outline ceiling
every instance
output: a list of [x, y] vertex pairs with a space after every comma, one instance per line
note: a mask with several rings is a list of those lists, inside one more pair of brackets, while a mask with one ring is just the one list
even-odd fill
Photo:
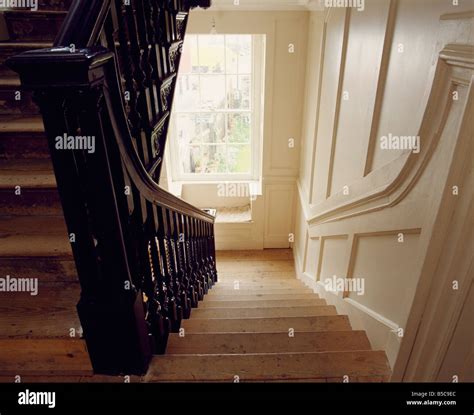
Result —
[[324, 10], [324, 0], [238, 0], [238, 5], [234, 4], [237, 0], [212, 0], [212, 5], [210, 10], [284, 10], [298, 10], [302, 11], [309, 10]]

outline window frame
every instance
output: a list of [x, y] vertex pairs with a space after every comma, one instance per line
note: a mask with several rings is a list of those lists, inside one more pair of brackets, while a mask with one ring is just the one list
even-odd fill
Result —
[[[250, 149], [251, 153], [251, 167], [249, 173], [184, 173], [182, 170], [178, 140], [174, 126], [177, 112], [172, 108], [169, 132], [170, 136], [168, 139], [170, 149], [169, 158], [171, 162], [170, 171], [172, 176], [172, 180], [176, 182], [203, 182], [207, 183], [227, 181], [257, 181], [261, 180], [263, 153], [262, 155], [263, 134], [264, 106], [265, 71], [266, 36], [258, 34], [238, 33], [219, 33], [219, 35], [229, 36], [242, 35], [251, 36], [252, 48], [251, 89], [250, 94], [251, 100], [250, 110], [233, 110], [227, 108], [223, 110], [187, 111], [181, 113], [220, 113], [229, 114], [233, 112], [237, 114], [244, 113], [250, 113], [252, 121], [251, 126]], [[192, 33], [193, 36], [214, 36], [201, 33]], [[222, 74], [226, 75], [227, 71]], [[229, 142], [224, 145], [228, 146]]]

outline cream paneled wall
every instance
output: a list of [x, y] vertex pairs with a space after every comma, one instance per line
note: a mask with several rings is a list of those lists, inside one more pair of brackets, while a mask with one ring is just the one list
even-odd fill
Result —
[[[266, 34], [265, 78], [262, 194], [253, 202], [252, 222], [244, 224], [216, 224], [216, 241], [218, 249], [243, 249], [288, 248], [290, 244], [290, 235], [294, 227], [296, 192], [296, 180], [298, 176], [301, 145], [302, 116], [304, 105], [304, 94], [308, 25], [309, 13], [301, 11], [195, 11], [191, 13], [187, 33], [210, 33], [214, 21], [218, 34]], [[209, 186], [206, 190], [201, 186], [198, 194], [194, 193], [188, 200], [198, 206], [207, 206], [215, 197], [215, 187]], [[289, 145], [289, 139], [294, 139], [294, 146]]]
[[350, 21], [346, 28], [348, 37], [345, 46], [345, 65], [341, 74], [342, 82], [342, 89], [339, 93], [339, 104], [340, 108], [336, 111], [337, 117], [333, 131], [331, 161], [328, 173], [328, 187], [326, 196], [343, 191], [343, 187], [351, 184], [353, 178], [363, 176], [368, 143], [371, 136], [371, 129], [378, 83], [380, 78], [385, 37], [390, 11], [390, 0], [377, 0], [366, 2], [366, 12], [350, 12]]
[[346, 31], [349, 15], [348, 9], [340, 8], [331, 10], [327, 15], [323, 36], [325, 40], [321, 51], [323, 62], [320, 87], [321, 86], [319, 112], [317, 116], [315, 160], [314, 166], [317, 166], [317, 171], [312, 175], [311, 195], [310, 202], [315, 203], [326, 198], [328, 190], [328, 173], [331, 168], [332, 152], [333, 148], [332, 144], [333, 140], [334, 124], [337, 118], [337, 112], [339, 105], [338, 97], [340, 94], [340, 76], [343, 66], [343, 57], [344, 41], [346, 37]]
[[[364, 12], [341, 8], [311, 13], [309, 21], [305, 105], [303, 117], [302, 144], [294, 251], [299, 277], [344, 313], [349, 314], [354, 328], [366, 330], [374, 348], [385, 350], [391, 364], [395, 364], [409, 316], [434, 223], [446, 183], [452, 155], [458, 139], [459, 126], [466, 116], [464, 111], [468, 94], [472, 94], [469, 84], [470, 72], [464, 73], [445, 57], [439, 60], [439, 51], [450, 43], [472, 44], [474, 33], [472, 14], [466, 13], [470, 2], [460, 2], [459, 7], [443, 0], [366, 0]], [[387, 134], [420, 136], [422, 150], [418, 156], [406, 150], [382, 150], [379, 138]], [[365, 282], [365, 291], [362, 296], [354, 292], [332, 293], [325, 289], [325, 281], [332, 276], [362, 278]], [[455, 49], [454, 54], [467, 56], [472, 49]], [[452, 100], [452, 91], [457, 91], [458, 100]]]

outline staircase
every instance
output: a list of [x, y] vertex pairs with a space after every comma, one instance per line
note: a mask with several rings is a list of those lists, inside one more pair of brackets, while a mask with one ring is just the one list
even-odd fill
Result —
[[5, 59], [27, 50], [45, 48], [50, 46], [69, 5], [67, 1], [40, 1], [40, 13], [30, 13], [22, 10], [10, 11], [4, 13], [10, 37], [9, 41], [0, 42], [0, 278], [38, 278], [38, 295], [34, 296], [27, 292], [0, 292], [0, 381], [13, 382], [18, 375], [25, 382], [32, 376], [50, 374], [76, 376], [92, 375], [92, 369], [85, 343], [81, 336], [81, 326], [75, 307], [80, 295], [80, 288], [52, 167], [42, 120], [37, 107], [32, 100], [31, 92], [22, 91], [18, 75], [5, 65]]
[[[63, 61], [66, 66], [70, 55], [50, 49], [35, 54], [25, 54], [14, 63], [30, 89], [21, 88], [17, 74], [5, 65], [5, 59], [29, 50], [49, 48], [72, 1], [40, 0], [40, 14], [17, 10], [4, 13], [11, 39], [0, 44], [0, 277], [38, 279], [38, 296], [25, 292], [0, 292], [0, 382], [117, 381], [117, 375], [135, 374], [134, 380], [149, 382], [244, 381], [387, 381], [390, 372], [384, 352], [372, 351], [365, 332], [351, 330], [347, 316], [342, 316], [296, 279], [290, 250], [219, 253], [219, 283], [214, 262], [213, 218], [156, 187], [152, 180], [158, 181], [181, 42], [188, 5], [203, 5], [207, 1], [167, 2], [168, 6], [146, 6], [147, 2], [136, 1], [133, 13], [119, 1], [78, 0], [89, 13], [69, 22], [87, 28], [104, 26], [99, 42], [114, 50], [122, 72], [114, 109], [84, 92], [82, 79], [70, 108], [67, 101], [78, 80], [72, 78], [68, 90], [47, 76]], [[110, 130], [94, 129], [95, 136], [107, 136], [107, 154], [98, 162], [89, 154], [51, 152], [51, 140], [73, 122], [70, 113], [79, 114], [76, 129], [113, 125], [118, 145], [113, 144]], [[120, 123], [121, 98], [127, 85], [136, 89], [126, 104], [127, 123]], [[83, 69], [93, 53], [89, 49], [74, 56]], [[47, 129], [29, 90], [37, 91]], [[106, 164], [114, 172], [110, 182], [100, 182], [108, 170], [98, 170]], [[94, 70], [111, 56], [100, 49], [101, 60], [90, 65]], [[53, 101], [64, 92], [66, 100], [56, 108]], [[156, 30], [149, 24], [152, 20], [167, 28]], [[100, 112], [97, 124], [85, 124]], [[133, 24], [146, 21], [146, 32]], [[132, 290], [123, 292], [123, 285], [130, 282]], [[120, 36], [125, 27], [131, 40]], [[95, 25], [94, 13], [104, 19]], [[113, 13], [122, 14], [123, 19], [112, 19]], [[44, 77], [52, 84], [44, 90]], [[116, 194], [106, 198], [111, 186]], [[78, 31], [64, 31], [63, 38]], [[122, 191], [125, 184], [131, 189], [124, 195]]]
[[390, 371], [384, 351], [372, 351], [365, 332], [352, 330], [347, 316], [337, 314], [335, 307], [328, 305], [295, 277], [291, 250], [266, 250], [262, 251], [218, 252], [219, 281], [188, 320], [184, 321], [181, 332], [171, 334], [168, 343], [166, 356], [155, 356], [144, 380], [150, 382], [380, 382], [389, 380]]

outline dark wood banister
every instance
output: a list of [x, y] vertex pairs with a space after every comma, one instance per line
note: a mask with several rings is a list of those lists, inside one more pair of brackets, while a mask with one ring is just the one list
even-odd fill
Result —
[[[110, 114], [114, 116], [115, 120], [113, 124], [116, 135], [121, 151], [122, 156], [126, 161], [127, 168], [135, 184], [139, 189], [141, 194], [153, 203], [166, 207], [176, 209], [185, 214], [210, 222], [214, 222], [214, 217], [173, 195], [157, 185], [155, 181], [151, 179], [132, 145], [131, 134], [125, 122], [126, 118], [123, 105], [120, 106], [122, 113], [116, 115], [117, 103], [122, 102], [117, 81], [113, 85], [111, 92], [114, 96], [106, 95], [110, 98], [107, 101]], [[112, 0], [76, 0], [72, 5], [59, 33], [54, 42], [52, 50], [59, 48], [69, 48], [73, 47], [77, 49], [90, 48], [95, 45], [102, 30]], [[24, 64], [37, 64], [42, 52], [33, 52]], [[189, 1], [190, 7], [210, 7], [210, 1]], [[103, 55], [94, 57], [91, 66], [100, 64], [103, 59], [112, 58], [104, 51]], [[64, 54], [59, 55], [61, 60], [73, 56], [69, 51]], [[113, 80], [113, 75], [107, 78]], [[85, 50], [82, 54], [87, 55]]]
[[[210, 0], [132, 0], [130, 7], [117, 0], [77, 0], [72, 5], [52, 48], [28, 51], [9, 59], [7, 64], [19, 74], [23, 88], [32, 90], [42, 114], [59, 192], [69, 233], [76, 233], [76, 242], [71, 244], [82, 290], [78, 310], [94, 371], [106, 374], [142, 374], [146, 372], [152, 353], [164, 353], [169, 332], [179, 330], [182, 318], [189, 318], [192, 309], [217, 280], [214, 238], [214, 216], [195, 207], [159, 187], [158, 182], [183, 38], [190, 8], [210, 6]], [[63, 133], [95, 136], [96, 152], [92, 155], [83, 150], [55, 151], [54, 139]], [[131, 101], [126, 103], [125, 92], [132, 92]], [[130, 192], [124, 196], [124, 188], [130, 188]]]

